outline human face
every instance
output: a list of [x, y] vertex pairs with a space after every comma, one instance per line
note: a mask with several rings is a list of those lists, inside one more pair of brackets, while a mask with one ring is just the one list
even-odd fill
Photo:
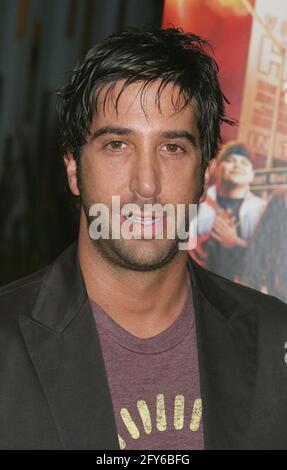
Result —
[[[143, 103], [141, 93], [142, 81], [128, 86], [119, 99], [117, 112], [113, 103], [123, 83], [119, 81], [104, 108], [104, 90], [98, 104], [98, 108], [91, 125], [90, 136], [82, 151], [81, 160], [81, 192], [82, 208], [88, 221], [89, 208], [95, 203], [103, 203], [108, 207], [111, 215], [112, 196], [119, 196], [121, 205], [132, 203], [137, 204], [142, 211], [145, 204], [173, 204], [171, 205], [197, 203], [202, 183], [200, 176], [201, 156], [199, 133], [197, 126], [194, 108], [191, 104], [179, 111], [173, 107], [179, 91], [170, 84], [164, 90], [160, 99], [160, 111], [156, 103], [156, 94], [160, 82], [155, 82], [146, 90]], [[107, 261], [129, 269], [145, 271], [157, 269], [172, 259], [177, 253], [178, 240], [166, 238], [166, 225], [168, 221], [166, 216], [163, 221], [163, 239], [114, 239], [91, 241], [94, 247]]]
[[253, 181], [254, 175], [252, 163], [251, 164], [250, 160], [243, 156], [238, 154], [230, 154], [227, 158], [218, 164], [219, 179], [223, 182], [231, 183], [232, 185], [241, 186], [248, 186]]

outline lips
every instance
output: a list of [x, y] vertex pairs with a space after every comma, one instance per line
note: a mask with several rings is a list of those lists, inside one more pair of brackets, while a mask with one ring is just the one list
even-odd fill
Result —
[[144, 217], [135, 215], [131, 215], [129, 216], [125, 216], [126, 218], [134, 223], [138, 224], [149, 225], [159, 222], [162, 218], [162, 217], [151, 216], [147, 216], [145, 215]]
[[139, 212], [127, 211], [123, 211], [122, 213], [122, 217], [127, 219], [135, 223], [149, 224], [157, 222], [163, 219], [164, 214], [160, 213], [156, 213], [155, 211], [151, 212]]
[[162, 218], [163, 214], [162, 213], [158, 213], [152, 212], [153, 213], [141, 212], [136, 212], [138, 213], [131, 211], [124, 212], [123, 210], [122, 215], [122, 216], [127, 218], [131, 217], [135, 217], [144, 219], [153, 218]]

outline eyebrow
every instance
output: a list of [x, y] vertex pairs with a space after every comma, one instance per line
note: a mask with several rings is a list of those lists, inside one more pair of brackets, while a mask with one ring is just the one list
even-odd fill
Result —
[[132, 130], [128, 128], [118, 127], [102, 127], [94, 132], [91, 137], [91, 140], [94, 140], [102, 136], [111, 134], [120, 135], [128, 135], [134, 132]]
[[[130, 128], [118, 127], [102, 127], [94, 132], [91, 137], [91, 140], [94, 140], [102, 136], [112, 134], [121, 136], [126, 135], [132, 134], [136, 133]], [[189, 141], [193, 146], [197, 148], [197, 143], [195, 138], [193, 134], [188, 131], [184, 130], [172, 130], [170, 131], [165, 131], [160, 133], [161, 137], [169, 139], [176, 139], [183, 138]]]
[[198, 146], [195, 138], [194, 135], [189, 132], [185, 130], [179, 130], [177, 131], [166, 131], [161, 133], [160, 135], [165, 138], [170, 139], [176, 139], [183, 138], [189, 141], [193, 146], [197, 148], [197, 146]]

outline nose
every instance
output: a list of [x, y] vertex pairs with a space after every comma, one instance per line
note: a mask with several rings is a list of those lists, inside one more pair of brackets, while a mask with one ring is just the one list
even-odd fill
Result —
[[130, 188], [131, 192], [133, 192], [137, 199], [147, 200], [152, 203], [157, 197], [161, 190], [160, 173], [160, 169], [157, 162], [156, 156], [153, 152], [149, 150], [145, 150], [137, 154], [134, 163], [132, 171], [132, 176], [130, 182]]
[[234, 166], [236, 169], [241, 168], [245, 167], [244, 166], [244, 162], [242, 158], [240, 157], [235, 157], [234, 160]]

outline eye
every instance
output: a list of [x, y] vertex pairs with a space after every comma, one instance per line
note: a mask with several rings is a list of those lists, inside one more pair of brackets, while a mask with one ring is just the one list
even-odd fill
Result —
[[124, 150], [127, 146], [124, 142], [117, 140], [112, 141], [108, 142], [105, 146], [106, 149], [114, 151], [119, 151]]
[[164, 145], [163, 149], [167, 151], [169, 153], [175, 154], [184, 153], [185, 151], [185, 149], [181, 146], [177, 144], [173, 144], [172, 142], [172, 144], [168, 144]]

